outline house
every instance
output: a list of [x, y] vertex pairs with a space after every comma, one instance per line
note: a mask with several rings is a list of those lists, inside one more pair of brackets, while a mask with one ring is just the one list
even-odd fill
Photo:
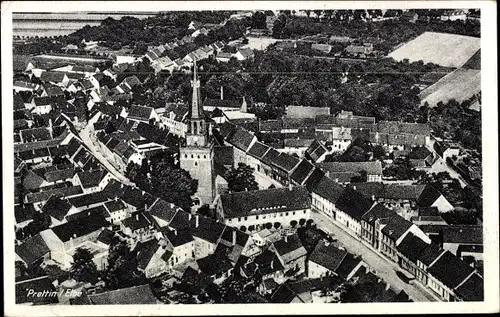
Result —
[[426, 147], [415, 147], [409, 152], [408, 157], [410, 164], [417, 169], [426, 169], [432, 166], [434, 162], [434, 156], [430, 150]]
[[120, 226], [122, 232], [133, 240], [137, 241], [142, 242], [152, 239], [154, 237], [153, 232], [154, 224], [150, 217], [143, 212], [139, 211], [131, 215], [127, 218], [122, 220]]
[[[427, 270], [428, 278], [427, 287], [431, 289], [436, 294], [441, 297], [445, 301], [455, 301], [458, 297], [454, 290], [458, 288], [475, 273], [474, 269], [448, 251], [445, 251], [437, 260], [433, 262]], [[449, 273], [453, 271], [453, 275]], [[484, 290], [479, 292], [484, 293]]]
[[216, 56], [216, 60], [219, 62], [229, 62], [230, 60], [233, 56], [234, 55], [228, 52], [218, 52]]
[[297, 234], [292, 234], [294, 235], [286, 236], [280, 240], [275, 242], [271, 245], [270, 249], [275, 251], [278, 258], [283, 266], [285, 270], [285, 275], [289, 274], [292, 275], [298, 275], [305, 272], [306, 258], [307, 252]]
[[448, 10], [444, 10], [444, 11], [441, 16], [441, 21], [463, 21], [467, 20], [467, 13], [465, 10], [457, 9], [452, 9]]
[[339, 36], [333, 35], [329, 38], [329, 42], [333, 43], [337, 43], [346, 44], [350, 43], [354, 41], [354, 39], [349, 37], [343, 36]]
[[170, 256], [166, 260], [169, 266], [170, 267], [174, 267], [195, 258], [195, 241], [192, 235], [188, 229], [183, 229], [179, 230], [173, 229], [169, 229], [166, 227], [161, 230], [161, 234], [165, 242], [167, 247], [170, 251]]
[[460, 155], [461, 151], [460, 152], [460, 147], [458, 144], [454, 143], [445, 143], [437, 141], [434, 144], [434, 151], [446, 162], [448, 158], [451, 159], [455, 156], [456, 157]]
[[61, 87], [67, 87], [69, 83], [70, 80], [65, 72], [60, 72], [46, 71], [41, 74], [40, 79], [42, 82], [51, 83], [55, 85], [57, 85]]
[[245, 49], [241, 49], [236, 52], [233, 56], [238, 60], [241, 61], [250, 59], [254, 58], [254, 51], [250, 49], [246, 48]]
[[380, 249], [380, 236], [379, 232], [375, 230], [375, 223], [380, 219], [384, 219], [392, 217], [395, 215], [395, 212], [387, 208], [381, 204], [375, 204], [368, 212], [363, 215], [361, 220], [362, 234], [362, 239], [370, 245], [376, 249]]
[[275, 251], [274, 251], [269, 248], [254, 257], [253, 261], [247, 262], [242, 270], [244, 272], [243, 276], [252, 276], [257, 272], [261, 275], [263, 280], [272, 278], [279, 283], [283, 283], [286, 279], [284, 275], [284, 267]]
[[352, 44], [348, 46], [345, 50], [348, 54], [361, 57], [365, 57], [369, 54], [373, 52], [373, 44], [369, 43], [365, 43], [362, 45], [354, 45]]
[[404, 269], [415, 277], [416, 277], [420, 274], [426, 274], [418, 267], [417, 262], [418, 256], [420, 255], [428, 248], [429, 244], [411, 232], [407, 234], [397, 246], [396, 248], [398, 252], [398, 264]]
[[104, 207], [106, 210], [108, 214], [106, 218], [106, 220], [114, 224], [116, 224], [125, 219], [129, 216], [129, 214], [127, 208], [123, 202], [124, 201], [117, 199], [119, 198], [115, 198], [115, 200], [109, 201], [105, 203], [104, 202]]
[[31, 268], [35, 266], [41, 262], [48, 259], [49, 257], [50, 250], [40, 234], [37, 234], [28, 238], [20, 244], [15, 246], [15, 253], [16, 261], [20, 261], [24, 264], [26, 268]]
[[130, 109], [127, 116], [128, 119], [141, 122], [149, 123], [150, 120], [153, 119], [156, 121], [159, 121], [159, 117], [158, 115], [154, 110], [154, 108], [143, 106], [133, 105]]
[[165, 127], [173, 134], [179, 137], [184, 138], [187, 131], [187, 126], [186, 121], [189, 109], [184, 103], [176, 103], [174, 104], [167, 104], [165, 111], [161, 117], [160, 115], [160, 126]]
[[351, 182], [353, 177], [359, 176], [366, 172], [366, 182], [382, 182], [382, 166], [380, 161], [373, 161], [371, 162], [330, 162], [317, 164], [317, 166], [326, 172], [327, 177], [332, 179], [339, 183], [343, 184]]
[[311, 46], [312, 49], [315, 50], [319, 51], [323, 53], [328, 54], [331, 52], [332, 48], [332, 46], [328, 44], [323, 44], [313, 43]]
[[373, 206], [374, 202], [364, 196], [359, 192], [351, 188], [346, 187], [336, 201], [335, 208], [333, 212], [335, 216], [334, 220], [343, 226], [351, 232], [358, 238], [361, 238], [362, 233], [361, 230], [361, 224], [362, 216], [370, 210]]
[[[225, 251], [216, 251], [216, 253], [207, 256], [196, 261], [201, 273], [205, 276], [210, 277], [216, 285], [220, 284], [228, 278], [231, 274], [233, 270], [233, 266], [230, 260], [224, 252]], [[222, 250], [228, 248], [223, 246]]]
[[101, 293], [91, 294], [87, 295], [88, 299], [88, 304], [95, 305], [124, 305], [131, 304], [135, 305], [146, 304], [160, 304], [161, 302], [152, 292], [149, 284], [142, 285], [119, 289], [110, 291], [106, 291]]
[[278, 231], [270, 231], [269, 229], [265, 228], [253, 234], [252, 233], [252, 238], [255, 243], [258, 247], [263, 247], [279, 240], [280, 236]]
[[[59, 303], [58, 295], [59, 293], [56, 289], [51, 280], [48, 276], [41, 276], [30, 279], [16, 282], [15, 287], [15, 292], [16, 304], [35, 305], [48, 305], [55, 304]], [[33, 296], [33, 292], [40, 293], [38, 292], [48, 294], [45, 296]]]
[[85, 194], [97, 192], [102, 191], [106, 186], [111, 179], [114, 178], [113, 175], [106, 170], [100, 169], [94, 169], [96, 170], [85, 171], [79, 172], [75, 174], [73, 181], [73, 185], [77, 186], [81, 186]]
[[335, 219], [336, 209], [336, 204], [339, 198], [341, 197], [344, 190], [344, 187], [326, 176], [322, 176], [317, 182], [312, 182], [308, 188], [311, 192], [312, 206], [313, 209], [322, 213], [332, 219]]
[[291, 188], [283, 188], [231, 193], [220, 195], [216, 202], [217, 217], [227, 225], [247, 230], [251, 232], [263, 228], [268, 222], [272, 225], [279, 222], [282, 227], [288, 227], [293, 220], [298, 222], [301, 218], [308, 220], [310, 216], [311, 201], [308, 192], [305, 187], [293, 187]]
[[308, 265], [307, 276], [310, 278], [315, 278], [334, 275], [336, 276], [340, 276], [348, 280], [353, 276], [362, 265], [362, 261], [356, 258], [345, 250], [337, 247], [333, 244], [324, 240], [320, 240], [311, 254], [308, 259]]
[[392, 217], [382, 218], [375, 221], [375, 231], [379, 239], [379, 250], [384, 255], [395, 262], [398, 262], [398, 256], [397, 247], [407, 234], [411, 233], [416, 236], [417, 236], [427, 244], [432, 243], [429, 237], [415, 225], [395, 213]]
[[41, 212], [45, 214], [50, 216], [51, 220], [51, 225], [55, 226], [65, 222], [65, 216], [78, 212], [77, 208], [74, 207], [66, 198], [62, 198], [57, 196], [51, 196], [47, 201], [41, 210]]
[[109, 225], [102, 215], [96, 214], [73, 220], [45, 230], [40, 233], [50, 251], [50, 259], [60, 264], [63, 269], [68, 269], [71, 265], [73, 252], [79, 247], [85, 247], [91, 249], [94, 257], [93, 259], [98, 267], [103, 267], [107, 256], [107, 250], [97, 246], [93, 241], [95, 241], [103, 229]]
[[315, 141], [311, 143], [310, 147], [306, 150], [306, 157], [310, 158], [313, 162], [318, 163], [322, 162], [325, 158], [328, 153], [328, 149], [319, 141], [316, 139]]
[[166, 260], [170, 257], [171, 253], [169, 249], [164, 246], [160, 245], [159, 240], [154, 239], [143, 242], [139, 242], [134, 249], [137, 253], [138, 266], [138, 270], [144, 273], [146, 278], [151, 278], [167, 272], [168, 268]]
[[425, 185], [421, 184], [413, 185], [387, 184], [374, 182], [372, 183], [357, 183], [355, 186], [357, 190], [367, 197], [371, 197], [372, 199], [382, 203], [390, 209], [393, 209], [405, 215], [410, 214], [416, 215], [418, 208], [435, 207], [442, 213], [450, 211], [454, 208], [439, 191], [430, 185]]
[[176, 66], [172, 60], [167, 56], [164, 56], [157, 59], [152, 62], [151, 67], [155, 70], [155, 74], [163, 70], [167, 70], [171, 73], [175, 68], [176, 70]]
[[442, 248], [450, 252], [459, 258], [473, 257], [476, 260], [483, 260], [483, 230], [482, 226], [445, 226], [442, 230]]
[[288, 106], [286, 109], [286, 113], [285, 117], [293, 119], [314, 118], [318, 117], [319, 116], [330, 116], [330, 108], [328, 107], [314, 107], [294, 106]]
[[17, 93], [21, 91], [28, 91], [32, 92], [37, 90], [39, 89], [39, 85], [34, 83], [22, 81], [16, 80], [18, 81], [14, 81], [13, 86], [14, 91]]

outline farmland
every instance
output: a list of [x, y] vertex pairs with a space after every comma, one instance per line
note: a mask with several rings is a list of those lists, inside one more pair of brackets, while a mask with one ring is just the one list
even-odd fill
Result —
[[422, 106], [426, 101], [432, 108], [440, 101], [445, 102], [451, 99], [454, 99], [460, 102], [465, 100], [480, 92], [481, 86], [481, 77], [480, 70], [460, 68], [442, 78], [437, 82], [421, 92], [420, 95]]
[[480, 38], [453, 34], [430, 32], [426, 32], [421, 35], [399, 47], [388, 55], [398, 61], [408, 59], [410, 63], [421, 60], [425, 63], [433, 63], [441, 66], [448, 67], [459, 68], [469, 60], [480, 48]]

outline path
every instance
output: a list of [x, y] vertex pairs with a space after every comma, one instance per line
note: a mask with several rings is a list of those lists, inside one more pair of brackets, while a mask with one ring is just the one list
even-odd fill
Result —
[[413, 281], [409, 284], [406, 283], [399, 278], [396, 272], [401, 270], [397, 264], [387, 259], [355, 238], [349, 233], [339, 226], [326, 216], [314, 211], [312, 217], [319, 228], [324, 228], [336, 237], [341, 244], [345, 247], [347, 251], [353, 254], [361, 256], [364, 262], [373, 270], [375, 270], [375, 274], [381, 278], [393, 288], [397, 291], [404, 290], [413, 301], [420, 302], [438, 301], [440, 300], [427, 290]]

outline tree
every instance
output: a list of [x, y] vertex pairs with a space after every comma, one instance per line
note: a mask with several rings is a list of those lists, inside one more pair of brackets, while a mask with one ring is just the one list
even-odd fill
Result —
[[232, 169], [228, 171], [225, 177], [228, 182], [228, 187], [230, 191], [237, 192], [253, 190], [258, 190], [258, 185], [253, 174], [254, 169], [251, 167], [243, 163], [239, 163], [237, 169]]
[[277, 229], [279, 229], [281, 227], [281, 223], [279, 222], [275, 222], [274, 224], [274, 228]]
[[102, 275], [104, 281], [107, 289], [116, 289], [129, 287], [139, 285], [144, 282], [144, 276], [137, 270], [138, 264], [135, 252], [131, 251], [126, 242], [117, 239], [112, 242], [109, 251], [108, 260], [108, 264]]
[[297, 226], [297, 221], [296, 220], [292, 220], [290, 223], [290, 225], [293, 229], [294, 228]]
[[[240, 231], [245, 232], [246, 232], [247, 228], [245, 226], [241, 226], [240, 229]], [[250, 231], [250, 226], [249, 229]]]
[[306, 219], [302, 218], [299, 220], [299, 225], [302, 226], [306, 223]]
[[273, 225], [271, 222], [269, 222], [265, 224], [265, 228], [268, 229], [272, 229]]
[[189, 210], [193, 204], [192, 196], [196, 193], [198, 186], [198, 181], [192, 178], [188, 172], [180, 168], [174, 159], [175, 152], [169, 150], [155, 154], [148, 159], [144, 159], [141, 166], [131, 163], [128, 167], [126, 173], [127, 177], [143, 190], [149, 192], [153, 192], [158, 196], [166, 201], [171, 202], [185, 210]]
[[249, 231], [251, 232], [255, 230], [255, 226], [254, 225], [250, 225], [248, 228]]
[[79, 247], [81, 248], [77, 248], [73, 256], [73, 260], [70, 271], [71, 273], [71, 277], [77, 281], [84, 282], [89, 282], [94, 285], [97, 281], [97, 269], [96, 265], [93, 261], [93, 257], [89, 249]]

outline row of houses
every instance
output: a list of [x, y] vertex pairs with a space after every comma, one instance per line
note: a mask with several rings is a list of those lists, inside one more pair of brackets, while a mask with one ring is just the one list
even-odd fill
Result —
[[[291, 225], [292, 220], [308, 219], [312, 209], [320, 212], [340, 225], [360, 240], [368, 244], [377, 251], [393, 261], [400, 262], [401, 255], [397, 248], [407, 235], [411, 234], [430, 245], [432, 241], [420, 228], [397, 213], [394, 207], [415, 208], [424, 208], [437, 207], [442, 212], [449, 211], [452, 207], [442, 195], [428, 185], [396, 186], [388, 186], [376, 183], [366, 183], [368, 187], [372, 184], [383, 188], [384, 193], [369, 192], [364, 188], [360, 191], [355, 187], [344, 187], [325, 175], [324, 171], [305, 160], [291, 158], [289, 164], [280, 165], [279, 152], [257, 141], [255, 136], [242, 128], [222, 125], [221, 134], [234, 151], [234, 162], [242, 162], [255, 168], [254, 174], [259, 185], [269, 184], [269, 179], [279, 184], [275, 187], [287, 186], [291, 184], [307, 186], [275, 189], [221, 195], [216, 201], [219, 219], [231, 224], [247, 228], [251, 226], [257, 230], [269, 223], [279, 222], [285, 226]], [[458, 295], [457, 285], [445, 284], [439, 282], [445, 278], [437, 273], [433, 276], [426, 270], [419, 281], [432, 289], [445, 300], [454, 300], [463, 296], [466, 301], [468, 295]], [[464, 265], [470, 268], [469, 273], [461, 282], [465, 281], [477, 272], [458, 258], [454, 263], [459, 270]], [[270, 177], [262, 172], [265, 166], [279, 168]], [[267, 161], [263, 158], [274, 151], [273, 159]], [[385, 189], [394, 194], [386, 196]], [[386, 205], [394, 208], [389, 210]], [[273, 160], [279, 164], [272, 164]]]

